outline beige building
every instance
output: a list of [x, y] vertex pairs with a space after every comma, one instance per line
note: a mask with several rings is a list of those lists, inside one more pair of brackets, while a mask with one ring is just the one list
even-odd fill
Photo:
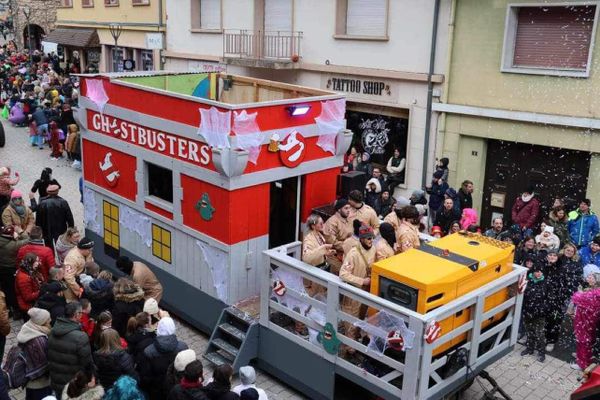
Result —
[[[347, 95], [347, 126], [355, 132], [354, 146], [360, 151], [368, 151], [376, 164], [386, 165], [395, 148], [399, 148], [406, 161], [404, 181], [398, 192], [406, 194], [422, 186], [423, 174], [428, 76], [435, 1], [393, 0], [180, 0], [167, 3], [168, 24], [165, 69], [180, 71], [219, 69], [234, 73], [342, 92]], [[432, 78], [435, 94], [439, 94], [447, 60], [446, 53], [450, 1], [442, 0], [438, 16], [437, 50]], [[435, 140], [433, 133], [430, 137], [428, 168], [432, 168]], [[435, 133], [436, 116], [432, 116], [431, 132]]]
[[581, 197], [592, 198], [592, 208], [600, 209], [600, 105], [597, 94], [600, 89], [600, 53], [595, 43], [598, 39], [598, 22], [600, 5], [598, 1], [495, 1], [460, 0], [455, 2], [450, 40], [451, 63], [447, 78], [447, 87], [440, 103], [434, 103], [434, 110], [444, 113], [439, 123], [437, 155], [450, 157], [450, 184], [458, 187], [464, 178], [475, 182], [474, 207], [481, 212], [483, 226], [488, 226], [493, 216], [501, 215], [510, 220], [510, 210], [516, 197], [531, 183], [545, 206], [551, 205], [554, 197], [563, 197], [573, 207]]
[[58, 11], [57, 28], [45, 40], [60, 44], [64, 49], [66, 63], [79, 63], [82, 72], [98, 70], [104, 72], [131, 70], [153, 70], [161, 68], [160, 50], [162, 49], [165, 29], [165, 0], [61, 0], [61, 6]]

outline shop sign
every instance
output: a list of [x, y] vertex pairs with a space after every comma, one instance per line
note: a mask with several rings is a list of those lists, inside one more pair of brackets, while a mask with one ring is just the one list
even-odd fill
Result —
[[226, 65], [215, 62], [192, 61], [188, 61], [188, 70], [192, 72], [196, 72], [200, 73], [207, 72], [226, 72]]
[[159, 131], [127, 121], [115, 118], [106, 114], [102, 115], [96, 112], [88, 111], [88, 127], [99, 133], [119, 139], [126, 142], [134, 144], [155, 152], [170, 156], [177, 159], [190, 162], [199, 165], [205, 166], [209, 164], [211, 152], [209, 146], [201, 142], [189, 139], [181, 136]]
[[147, 33], [146, 36], [146, 49], [163, 49], [163, 37], [162, 33]]
[[331, 77], [327, 82], [326, 88], [338, 92], [354, 93], [358, 94], [380, 96], [391, 96], [391, 90], [390, 85], [384, 81], [376, 80], [365, 80], [342, 77]]

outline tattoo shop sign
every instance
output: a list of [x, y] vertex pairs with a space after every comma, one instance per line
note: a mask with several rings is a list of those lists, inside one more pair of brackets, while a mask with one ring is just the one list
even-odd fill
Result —
[[393, 84], [387, 81], [375, 78], [339, 75], [332, 76], [323, 76], [322, 87], [329, 90], [346, 93], [349, 98], [369, 98], [387, 102], [392, 101], [392, 92], [394, 91]]

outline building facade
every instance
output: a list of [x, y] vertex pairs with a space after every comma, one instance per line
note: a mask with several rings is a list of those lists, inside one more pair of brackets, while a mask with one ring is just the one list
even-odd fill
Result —
[[[359, 152], [368, 151], [373, 162], [384, 167], [397, 147], [405, 158], [404, 181], [396, 192], [405, 194], [422, 187], [424, 159], [428, 75], [435, 1], [389, 0], [182, 0], [167, 3], [168, 23], [165, 69], [177, 71], [211, 70], [216, 69], [238, 74], [342, 92], [347, 96], [347, 127], [355, 132], [353, 145]], [[436, 94], [444, 79], [450, 1], [442, 0], [440, 4], [434, 72], [431, 77]], [[428, 170], [432, 168], [435, 140], [431, 134], [427, 163]], [[435, 128], [435, 115], [430, 118]]]
[[[42, 48], [42, 41], [45, 35], [54, 29], [57, 16], [57, 10], [60, 5], [60, 0], [12, 0], [3, 2], [5, 4], [0, 4], [0, 13], [6, 14], [6, 18], [11, 20], [14, 28], [14, 38], [19, 48], [26, 48], [31, 47], [38, 50]], [[31, 35], [31, 40], [28, 39]]]
[[160, 50], [162, 46], [165, 28], [165, 0], [61, 0], [61, 6], [58, 11], [57, 28], [44, 40], [56, 43], [64, 48], [64, 57], [67, 64], [77, 63], [81, 72], [121, 72], [125, 70], [139, 71], [161, 69]]
[[516, 197], [530, 185], [534, 185], [537, 193], [545, 206], [550, 207], [554, 197], [564, 197], [570, 206], [576, 206], [578, 198], [592, 198], [592, 207], [600, 208], [600, 137], [597, 131], [600, 127], [600, 106], [596, 94], [600, 86], [598, 71], [600, 53], [594, 44], [598, 37], [597, 27], [600, 4], [596, 1], [583, 2], [533, 1], [526, 2], [458, 0], [451, 24], [451, 63], [447, 78], [448, 89], [439, 103], [434, 103], [434, 109], [443, 113], [439, 123], [437, 154], [450, 158], [450, 185], [456, 187], [466, 178], [475, 182], [474, 207], [481, 212], [481, 225], [488, 226], [494, 216], [502, 215], [510, 220], [510, 210]]

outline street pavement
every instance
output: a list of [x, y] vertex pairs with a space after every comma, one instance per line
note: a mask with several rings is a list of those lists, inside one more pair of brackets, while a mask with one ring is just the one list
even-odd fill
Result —
[[[569, 398], [569, 394], [578, 386], [577, 377], [581, 374], [569, 368], [569, 364], [548, 355], [544, 363], [540, 363], [530, 356], [522, 358], [519, 354], [524, 347], [517, 345], [514, 351], [508, 356], [486, 369], [503, 389], [514, 399], [551, 399], [559, 400]], [[40, 175], [43, 168], [50, 166], [53, 170], [53, 177], [59, 181], [62, 186], [60, 195], [70, 202], [76, 225], [79, 229], [83, 229], [83, 208], [81, 203], [78, 182], [81, 172], [71, 168], [67, 160], [50, 160], [48, 149], [40, 150], [28, 144], [28, 129], [12, 127], [7, 121], [2, 121], [6, 132], [6, 146], [0, 149], [0, 166], [9, 166], [20, 174], [22, 181], [15, 187], [20, 190], [26, 198], [33, 183]], [[300, 399], [306, 398], [285, 384], [261, 371], [257, 371], [257, 386], [266, 390], [270, 400]], [[208, 337], [180, 320], [177, 320], [177, 335], [200, 357], [207, 347]], [[485, 380], [476, 380], [472, 386], [466, 391], [462, 399], [477, 400], [482, 398], [485, 390], [490, 390], [490, 385]], [[12, 322], [13, 329], [7, 340], [5, 354], [16, 342], [16, 334], [21, 326], [21, 321]], [[10, 393], [17, 400], [25, 399], [25, 391], [15, 390]], [[212, 374], [211, 366], [205, 361], [205, 376], [207, 380]], [[238, 384], [237, 377], [233, 384]]]

